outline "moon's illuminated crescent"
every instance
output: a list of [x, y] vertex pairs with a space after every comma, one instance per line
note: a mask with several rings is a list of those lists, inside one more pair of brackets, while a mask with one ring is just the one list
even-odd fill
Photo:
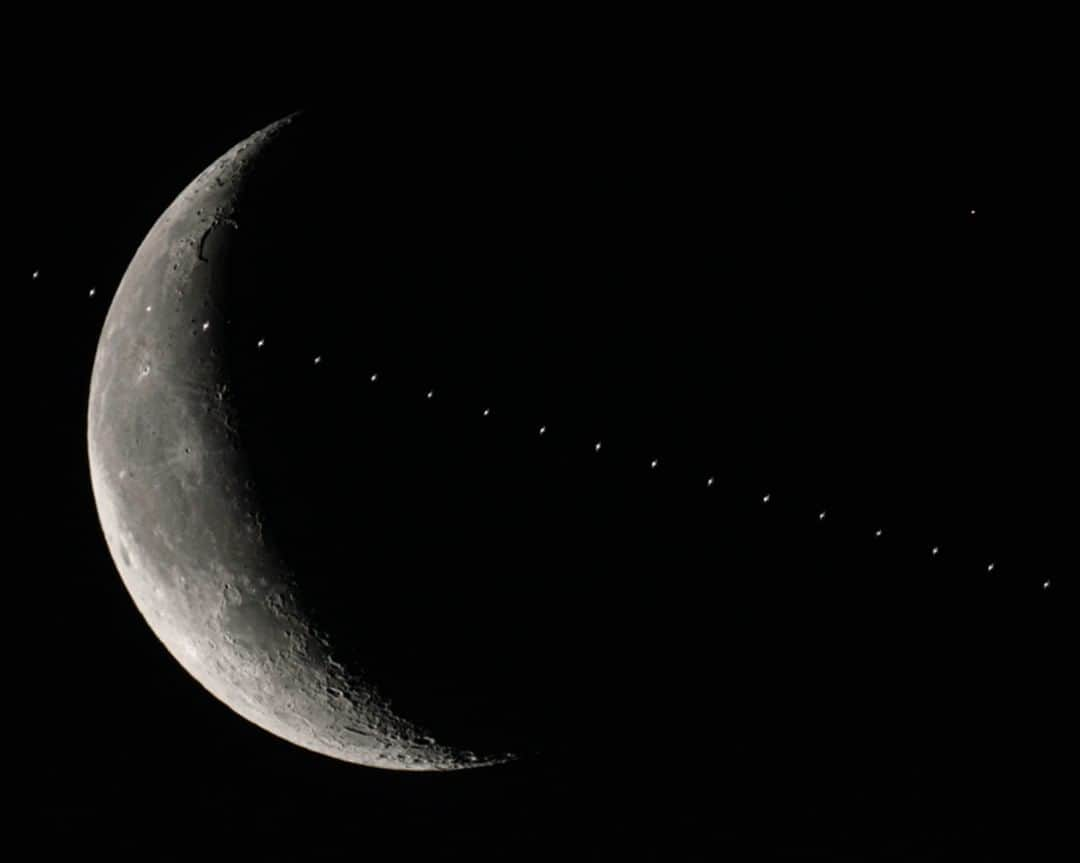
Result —
[[92, 484], [100, 519], [111, 554], [138, 609], [172, 655], [203, 686], [240, 715], [273, 734], [311, 750], [357, 764], [404, 770], [450, 770], [505, 761], [437, 743], [423, 728], [396, 714], [363, 673], [335, 655], [333, 643], [311, 623], [296, 595], [294, 574], [263, 532], [264, 514], [236, 428], [235, 406], [222, 385], [222, 362], [213, 310], [229, 287], [221, 260], [233, 231], [243, 229], [237, 204], [269, 153], [303, 123], [293, 116], [270, 125], [231, 149], [199, 175], [163, 213], [139, 247], [111, 304], [96, 353], [89, 399], [88, 440]]

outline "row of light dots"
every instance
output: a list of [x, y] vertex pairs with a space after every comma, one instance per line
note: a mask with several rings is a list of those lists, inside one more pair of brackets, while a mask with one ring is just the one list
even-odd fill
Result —
[[[940, 552], [940, 547], [935, 545], [930, 548], [931, 557], [937, 557]], [[433, 400], [435, 393], [434, 389], [428, 389], [425, 394], [426, 400]], [[710, 476], [705, 481], [706, 487], [713, 487], [715, 483], [715, 477]], [[768, 504], [771, 499], [771, 493], [766, 493], [761, 498], [762, 504]], [[987, 572], [993, 572], [997, 566], [992, 560], [986, 566]], [[656, 469], [659, 465], [659, 460], [654, 458], [649, 463], [650, 469]], [[598, 453], [602, 448], [602, 441], [596, 441], [593, 446], [594, 451]], [[818, 513], [818, 521], [825, 521], [827, 511], [823, 510]], [[881, 538], [884, 532], [882, 528], [877, 528], [874, 532], [875, 538]], [[544, 435], [547, 430], [546, 425], [539, 425], [538, 430], [538, 435]], [[372, 373], [369, 379], [372, 384], [378, 381], [378, 373]], [[490, 416], [491, 409], [485, 407], [480, 414], [484, 417]], [[1049, 578], [1042, 583], [1043, 589], [1048, 589], [1051, 583]], [[317, 355], [314, 359], [315, 364], [319, 364], [322, 358]], [[264, 341], [260, 340], [259, 344], [260, 348]]]

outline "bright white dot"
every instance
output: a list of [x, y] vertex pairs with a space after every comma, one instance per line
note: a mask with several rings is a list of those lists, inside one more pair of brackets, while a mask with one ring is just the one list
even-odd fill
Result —
[[96, 293], [96, 288], [90, 288], [88, 294], [90, 298], [94, 297]]
[[650, 467], [654, 469], [658, 466], [658, 461], [657, 459], [653, 459], [650, 463]]
[[32, 274], [32, 279], [36, 280], [37, 279], [39, 278], [40, 272], [41, 271], [35, 270]]
[[987, 571], [990, 572], [994, 571], [995, 567], [995, 563], [992, 562], [987, 565]]
[[714, 484], [714, 479], [713, 477], [709, 477], [706, 482], [707, 487], [712, 487]]
[[599, 442], [596, 442], [594, 447], [595, 451], [599, 452], [601, 448], [601, 442], [597, 441]]
[[370, 377], [370, 381], [372, 382], [376, 382], [378, 377], [377, 373], [373, 373]]
[[883, 533], [882, 529], [878, 529], [874, 532], [875, 537], [880, 537], [884, 534]]
[[202, 329], [204, 332], [208, 330], [210, 326], [210, 322], [208, 321], [204, 321], [202, 325]]
[[935, 556], [938, 555], [939, 551], [939, 547], [935, 546], [931, 548], [931, 554]]
[[818, 515], [818, 517], [819, 521], [824, 520], [826, 513], [825, 511], [821, 511]]
[[426, 394], [426, 398], [431, 399], [432, 399], [434, 395], [434, 391], [433, 390], [429, 390]]
[[313, 361], [315, 365], [317, 365], [321, 363], [322, 359], [321, 355], [316, 355], [318, 356], [315, 356]]
[[147, 305], [145, 309], [146, 312], [148, 313], [152, 311], [152, 307], [151, 305]]
[[1050, 580], [1047, 580], [1043, 582], [1043, 589], [1047, 589], [1049, 588], [1051, 583]]
[[265, 344], [265, 340], [264, 338], [260, 338], [257, 342], [257, 346], [258, 348], [262, 348]]
[[490, 415], [490, 410], [486, 408], [482, 411], [484, 417], [486, 417]]
[[539, 434], [541, 435], [545, 434], [546, 430], [546, 426], [542, 425], [539, 428]]
[[771, 495], [769, 494], [765, 494], [762, 498], [762, 502], [764, 503], [768, 503], [771, 499]]
[[971, 209], [970, 211], [970, 215], [974, 215], [976, 214], [976, 210], [975, 209]]

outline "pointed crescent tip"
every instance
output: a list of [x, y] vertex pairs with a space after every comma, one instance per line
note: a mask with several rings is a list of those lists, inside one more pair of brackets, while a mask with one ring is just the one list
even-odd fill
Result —
[[268, 135], [272, 135], [291, 125], [307, 113], [309, 109], [302, 107], [285, 115], [263, 127], [254, 134]]

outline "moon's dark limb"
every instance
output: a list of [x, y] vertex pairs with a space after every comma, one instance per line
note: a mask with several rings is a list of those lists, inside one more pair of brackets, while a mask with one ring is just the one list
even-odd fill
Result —
[[274, 151], [288, 149], [298, 121], [287, 117], [241, 142], [200, 174], [160, 217], [139, 248], [122, 281], [105, 322], [94, 365], [89, 404], [88, 441], [92, 482], [102, 527], [115, 562], [136, 605], [167, 649], [203, 686], [239, 714], [276, 735], [311, 750], [358, 764], [405, 770], [447, 770], [493, 763], [508, 758], [435, 742], [428, 730], [397, 714], [359, 666], [344, 657], [304, 603], [300, 574], [267, 528], [277, 515], [270, 513], [241, 430], [246, 421], [236, 395], [234, 349], [224, 337], [235, 298], [233, 245], [247, 227], [244, 206], [256, 213], [258, 194], [273, 190], [278, 163]]

